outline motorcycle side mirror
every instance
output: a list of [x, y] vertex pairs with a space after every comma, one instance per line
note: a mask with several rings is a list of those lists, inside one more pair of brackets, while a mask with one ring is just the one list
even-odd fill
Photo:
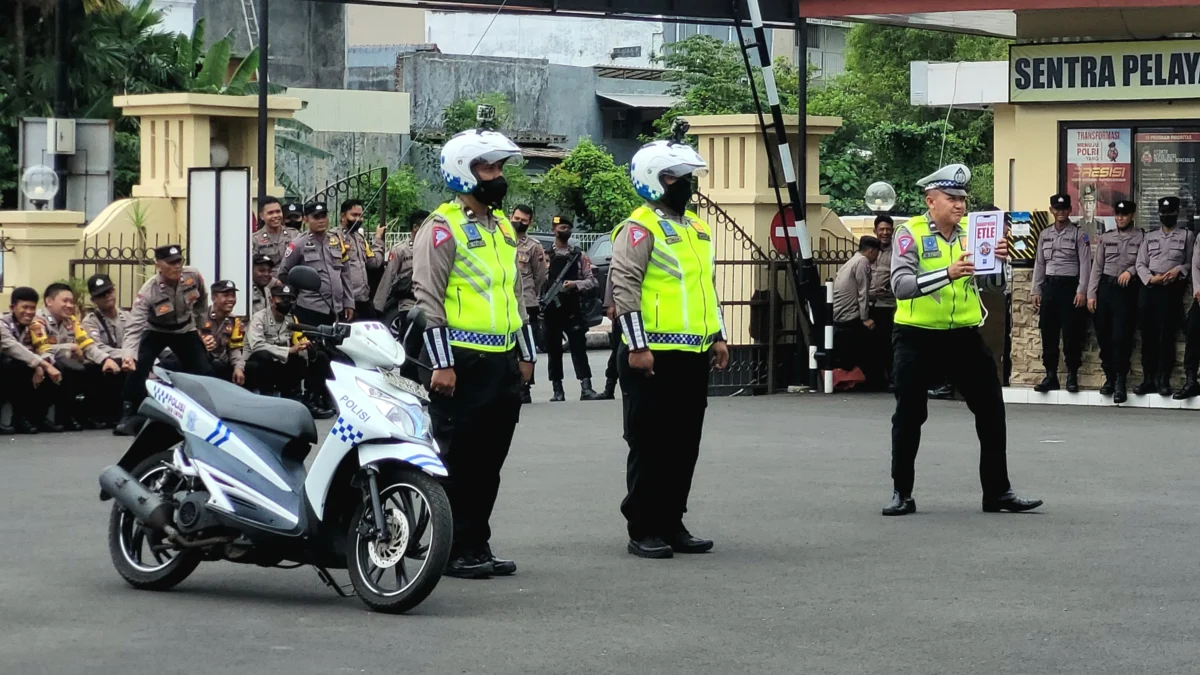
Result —
[[297, 265], [288, 272], [287, 279], [288, 284], [297, 289], [312, 292], [319, 292], [321, 288], [321, 280], [317, 271], [309, 266]]
[[427, 317], [425, 311], [418, 307], [414, 307], [407, 313], [407, 321], [410, 327], [418, 333], [423, 333], [427, 326]]

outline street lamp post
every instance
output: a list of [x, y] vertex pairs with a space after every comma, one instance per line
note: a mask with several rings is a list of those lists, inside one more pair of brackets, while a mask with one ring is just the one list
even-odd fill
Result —
[[269, 33], [268, 0], [259, 0], [259, 35], [258, 106], [258, 114], [257, 177], [258, 181], [257, 202], [260, 205], [267, 194], [268, 183], [267, 162], [268, 89]]

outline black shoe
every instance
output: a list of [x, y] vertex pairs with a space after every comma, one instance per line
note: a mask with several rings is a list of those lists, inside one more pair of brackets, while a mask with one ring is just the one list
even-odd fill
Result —
[[613, 400], [615, 397], [615, 389], [618, 381], [614, 379], [607, 379], [604, 389], [599, 393], [596, 396], [594, 400]]
[[72, 419], [84, 430], [95, 430], [101, 428], [99, 423], [86, 416], [77, 416]]
[[674, 534], [663, 538], [673, 551], [677, 553], [692, 554], [706, 553], [712, 549], [714, 545], [713, 540], [696, 537], [692, 535], [685, 529]]
[[77, 421], [71, 418], [65, 418], [59, 426], [61, 431], [72, 432], [77, 432], [83, 430], [83, 426]]
[[1160, 377], [1157, 381], [1157, 390], [1159, 395], [1165, 397], [1172, 396], [1173, 392], [1170, 383], [1170, 377]]
[[324, 402], [322, 397], [318, 395], [308, 395], [303, 398], [302, 402], [307, 408], [314, 419], [319, 420], [329, 419], [335, 415], [335, 411]]
[[492, 574], [495, 576], [509, 576], [515, 573], [517, 568], [515, 561], [504, 559], [500, 559], [494, 556], [489, 547], [485, 547], [484, 553], [477, 557], [482, 562], [490, 562], [493, 568]]
[[1155, 390], [1155, 385], [1148, 379], [1142, 382], [1133, 389], [1133, 394], [1139, 396], [1147, 395]]
[[915, 501], [910, 495], [903, 495], [898, 491], [894, 491], [892, 499], [882, 510], [882, 515], [887, 516], [900, 516], [915, 513], [916, 510]]
[[1127, 398], [1126, 385], [1126, 375], [1119, 375], [1116, 380], [1116, 384], [1114, 388], [1113, 399], [1114, 403], [1118, 404], [1126, 402]]
[[929, 390], [928, 395], [931, 398], [943, 400], [948, 400], [953, 399], [954, 392], [953, 385], [947, 384], [933, 390]]
[[1175, 400], [1185, 400], [1200, 395], [1200, 386], [1195, 375], [1189, 375], [1183, 388], [1176, 392], [1172, 397]]
[[463, 555], [452, 559], [447, 565], [443, 575], [463, 579], [485, 579], [491, 577], [494, 573], [493, 563], [481, 559], [473, 555]]
[[552, 380], [553, 395], [549, 402], [561, 402], [565, 401], [565, 394], [561, 380]]
[[641, 558], [660, 559], [673, 558], [673, 549], [659, 537], [647, 537], [635, 540], [630, 538], [627, 547], [628, 552]]
[[36, 426], [39, 431], [45, 433], [60, 433], [64, 431], [64, 427], [53, 423], [44, 419], [37, 422]]
[[118, 436], [136, 436], [140, 431], [146, 419], [137, 413], [137, 407], [131, 402], [127, 401], [123, 403], [123, 415], [121, 421], [113, 428], [113, 435]]
[[593, 389], [590, 378], [584, 378], [580, 380], [581, 386], [581, 392], [580, 401], [587, 401], [598, 400], [599, 394]]
[[1070, 393], [1078, 393], [1079, 391], [1078, 376], [1076, 371], [1069, 371], [1066, 380], [1066, 390]]
[[1039, 384], [1034, 387], [1034, 391], [1040, 393], [1045, 393], [1059, 389], [1060, 385], [1056, 374], [1047, 374]]
[[12, 435], [16, 433], [16, 429], [12, 426], [0, 424], [0, 435]]
[[992, 513], [1006, 511], [1015, 513], [1027, 511], [1038, 508], [1043, 505], [1043, 501], [1039, 499], [1027, 499], [1019, 497], [1010, 489], [1003, 495], [995, 499], [985, 499], [982, 504], [982, 511]]
[[14, 415], [12, 421], [12, 425], [16, 434], [35, 435], [39, 433], [39, 431], [37, 427], [22, 416]]
[[1114, 394], [1114, 388], [1113, 379], [1111, 375], [1105, 374], [1105, 381], [1099, 391], [1102, 396], [1110, 396]]
[[527, 384], [522, 387], [520, 398], [522, 404], [532, 404], [531, 391], [530, 386]]

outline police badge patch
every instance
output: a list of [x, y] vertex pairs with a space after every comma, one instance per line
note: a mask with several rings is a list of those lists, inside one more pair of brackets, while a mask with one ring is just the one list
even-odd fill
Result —
[[921, 237], [922, 249], [922, 258], [936, 258], [940, 256], [940, 251], [939, 249], [936, 235], [930, 235]]
[[668, 220], [660, 220], [659, 225], [663, 232], [666, 238], [665, 243], [669, 245], [682, 241], [682, 237], [678, 235], [673, 226]]

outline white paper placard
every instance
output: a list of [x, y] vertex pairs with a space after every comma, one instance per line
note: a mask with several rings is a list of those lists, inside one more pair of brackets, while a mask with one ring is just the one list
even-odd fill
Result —
[[993, 274], [1000, 271], [1000, 264], [995, 254], [999, 237], [1003, 234], [1004, 222], [1004, 212], [1000, 211], [970, 213], [968, 217], [968, 240], [967, 251], [971, 253], [976, 275], [982, 275]]

